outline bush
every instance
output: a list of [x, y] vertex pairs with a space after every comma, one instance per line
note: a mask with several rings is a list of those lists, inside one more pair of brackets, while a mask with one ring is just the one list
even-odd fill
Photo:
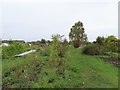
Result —
[[12, 43], [10, 46], [6, 46], [2, 48], [2, 56], [3, 60], [4, 58], [8, 58], [14, 56], [14, 55], [19, 54], [27, 50], [26, 46], [18, 42], [16, 42]]
[[52, 35], [52, 45], [50, 47], [50, 58], [52, 61], [56, 60], [54, 61], [59, 61], [60, 59], [59, 54], [58, 56], [60, 44], [60, 35]]
[[109, 37], [105, 38], [104, 43], [105, 41], [105, 47], [108, 52], [118, 52], [118, 48], [119, 42], [118, 44], [119, 40], [119, 38], [118, 40], [115, 36], [111, 35], [112, 36], [107, 36]]
[[104, 53], [102, 49], [101, 51], [99, 47], [97, 44], [91, 44], [86, 46], [85, 46], [82, 51], [83, 54], [92, 55], [99, 55]]
[[107, 52], [104, 54], [112, 58], [119, 58], [119, 54], [117, 53], [109, 52]]

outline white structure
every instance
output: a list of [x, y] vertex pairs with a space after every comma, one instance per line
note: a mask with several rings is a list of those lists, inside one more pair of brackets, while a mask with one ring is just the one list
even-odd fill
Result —
[[29, 44], [30, 47], [32, 44]]
[[14, 56], [19, 57], [20, 57], [28, 54], [36, 51], [37, 50], [32, 50], [25, 52]]
[[2, 43], [1, 46], [11, 46], [7, 43]]

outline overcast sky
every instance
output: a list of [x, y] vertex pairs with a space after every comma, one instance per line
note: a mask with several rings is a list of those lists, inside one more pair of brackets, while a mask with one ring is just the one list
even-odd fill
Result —
[[49, 39], [50, 39], [52, 34], [58, 34], [65, 35], [65, 39], [66, 37], [68, 40], [68, 35], [70, 31], [70, 29], [74, 23], [79, 21], [83, 22], [86, 34], [88, 35], [88, 39], [89, 41], [93, 41], [95, 40], [97, 36], [104, 36], [113, 35], [118, 36], [118, 0], [1, 0], [0, 9], [0, 29], [2, 34], [2, 39], [22, 39], [26, 41], [39, 40], [42, 38]]

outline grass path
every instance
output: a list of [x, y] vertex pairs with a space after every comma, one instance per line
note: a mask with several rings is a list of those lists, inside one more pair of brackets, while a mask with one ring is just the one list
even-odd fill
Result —
[[[82, 87], [95, 88], [101, 88], [99, 87], [106, 88], [113, 88], [118, 87], [118, 68], [114, 67], [112, 64], [106, 63], [100, 60], [99, 59], [98, 57], [85, 55], [82, 54], [80, 49], [77, 49], [71, 48], [69, 52], [68, 57], [69, 62], [66, 63], [69, 65], [68, 69], [69, 71], [69, 68], [73, 68], [77, 69], [77, 72], [73, 73], [77, 75], [75, 78], [77, 79], [72, 81], [74, 82], [72, 83], [76, 83], [76, 80], [80, 80], [81, 81], [83, 85]], [[80, 86], [81, 88], [81, 85]]]

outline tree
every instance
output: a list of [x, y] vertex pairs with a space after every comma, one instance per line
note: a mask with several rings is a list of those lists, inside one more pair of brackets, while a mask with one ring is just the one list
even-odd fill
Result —
[[118, 51], [118, 40], [115, 36], [111, 35], [109, 36], [106, 38], [105, 37], [104, 43], [105, 41], [105, 46], [108, 52], [109, 51], [115, 52]]
[[41, 43], [46, 44], [46, 40], [45, 39], [41, 39]]
[[98, 44], [99, 50], [99, 51], [101, 54], [104, 46], [104, 37], [98, 36], [96, 40], [96, 44]]
[[49, 44], [52, 42], [49, 40], [45, 41]]
[[98, 36], [96, 40], [96, 44], [97, 42], [101, 47], [104, 43], [104, 37]]
[[85, 44], [87, 40], [87, 35], [86, 35], [83, 27], [83, 23], [79, 21], [76, 23], [75, 22], [75, 26], [74, 24], [70, 30], [69, 37], [70, 41], [72, 41], [75, 48], [76, 47], [77, 48], [81, 46], [79, 45]]

